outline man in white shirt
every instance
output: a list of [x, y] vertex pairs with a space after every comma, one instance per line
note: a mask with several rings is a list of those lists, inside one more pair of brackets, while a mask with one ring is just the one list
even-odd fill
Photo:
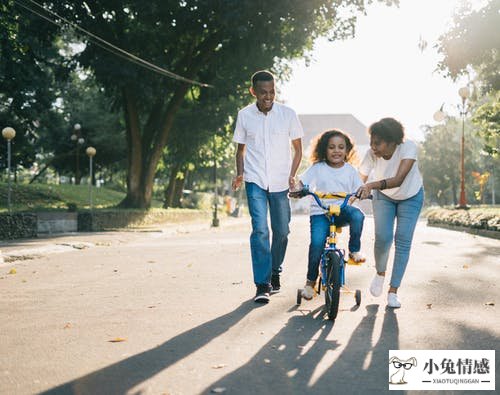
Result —
[[[252, 219], [252, 231], [250, 242], [254, 282], [257, 288], [255, 302], [267, 304], [271, 291], [278, 292], [280, 288], [280, 273], [287, 246], [291, 213], [288, 197], [288, 188], [293, 189], [295, 182], [295, 176], [302, 157], [302, 142], [303, 130], [296, 114], [291, 108], [274, 102], [275, 94], [274, 75], [267, 71], [259, 71], [253, 74], [250, 92], [255, 98], [256, 102], [240, 110], [238, 114], [233, 141], [238, 144], [236, 156], [237, 174], [232, 183], [233, 190], [237, 190], [244, 180], [250, 214]], [[272, 234], [272, 243], [266, 218], [269, 209]], [[291, 145], [293, 149], [293, 159], [291, 153]]]

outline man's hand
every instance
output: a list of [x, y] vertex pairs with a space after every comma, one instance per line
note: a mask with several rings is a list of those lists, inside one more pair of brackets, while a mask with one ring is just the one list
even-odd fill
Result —
[[233, 191], [237, 191], [240, 188], [243, 181], [243, 175], [239, 175], [234, 178], [232, 182], [232, 187]]
[[290, 176], [288, 181], [289, 185], [289, 189], [290, 191], [294, 191], [296, 188], [297, 184], [295, 178], [296, 177]]

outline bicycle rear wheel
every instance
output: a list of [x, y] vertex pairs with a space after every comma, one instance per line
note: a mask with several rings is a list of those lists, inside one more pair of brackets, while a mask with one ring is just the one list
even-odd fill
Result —
[[326, 272], [327, 276], [326, 280], [325, 299], [326, 310], [329, 320], [335, 320], [338, 313], [340, 295], [340, 291], [341, 283], [340, 285], [341, 257], [335, 251], [329, 251], [326, 256]]

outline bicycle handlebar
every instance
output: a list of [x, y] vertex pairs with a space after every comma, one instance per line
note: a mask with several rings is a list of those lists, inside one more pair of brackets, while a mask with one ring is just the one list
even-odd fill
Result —
[[[310, 195], [313, 197], [318, 205], [325, 210], [330, 210], [322, 203], [321, 199], [343, 199], [343, 201], [339, 208], [343, 209], [348, 203], [349, 199], [353, 196], [355, 196], [359, 198], [356, 193], [336, 192], [314, 192], [310, 191], [308, 186], [304, 185], [301, 190], [289, 192], [289, 196], [293, 198], [301, 198]], [[372, 198], [371, 194], [368, 199]]]

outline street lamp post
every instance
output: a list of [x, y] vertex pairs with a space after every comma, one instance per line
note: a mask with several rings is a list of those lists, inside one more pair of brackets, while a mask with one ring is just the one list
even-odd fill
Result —
[[92, 197], [92, 187], [93, 167], [93, 158], [96, 154], [96, 149], [93, 147], [89, 146], [86, 150], [86, 154], [88, 155], [89, 159], [89, 202], [90, 210], [92, 211], [93, 206]]
[[218, 227], [219, 225], [219, 220], [217, 216], [218, 206], [218, 201], [217, 180], [217, 149], [216, 134], [214, 134], [213, 146], [214, 152], [214, 208], [212, 224], [213, 227]]
[[461, 180], [460, 195], [459, 204], [458, 208], [464, 209], [468, 208], [467, 203], [465, 191], [465, 170], [464, 161], [465, 137], [464, 133], [465, 129], [465, 118], [467, 114], [467, 100], [470, 94], [468, 87], [463, 87], [459, 89], [459, 95], [462, 99], [462, 103], [460, 107], [460, 114], [462, 118], [462, 124], [461, 147]]
[[[463, 87], [459, 89], [458, 93], [462, 100], [462, 104], [458, 106], [462, 120], [461, 146], [460, 159], [460, 190], [459, 203], [457, 208], [462, 209], [468, 209], [465, 191], [465, 166], [464, 162], [465, 140], [465, 118], [468, 111], [467, 100], [470, 95], [469, 87]], [[445, 114], [443, 110], [444, 103], [439, 110], [435, 113], [433, 117], [436, 122], [442, 122], [445, 118]]]
[[80, 182], [80, 178], [79, 157], [79, 147], [81, 144], [82, 146], [85, 141], [83, 137], [81, 137], [81, 125], [77, 123], [74, 126], [73, 130], [73, 134], [71, 136], [71, 140], [75, 142], [76, 144], [76, 148], [75, 157], [76, 161], [75, 168], [75, 184], [79, 184]]
[[10, 127], [7, 127], [2, 130], [2, 136], [7, 140], [8, 152], [8, 203], [8, 207], [9, 213], [11, 210], [11, 140], [15, 137], [16, 133], [14, 129]]

